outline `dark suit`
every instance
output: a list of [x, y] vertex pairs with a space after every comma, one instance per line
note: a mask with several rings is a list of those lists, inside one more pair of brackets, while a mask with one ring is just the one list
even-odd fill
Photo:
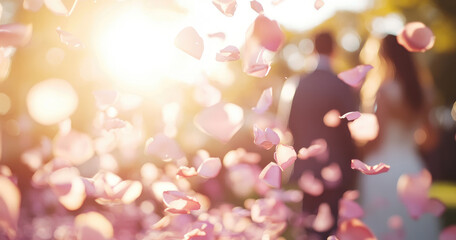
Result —
[[[303, 147], [309, 147], [312, 141], [319, 138], [325, 139], [327, 143], [329, 154], [328, 161], [324, 162], [318, 161], [314, 158], [303, 160], [296, 160], [290, 181], [297, 181], [305, 170], [311, 170], [315, 176], [317, 178], [324, 182], [321, 176], [321, 169], [335, 162], [339, 164], [342, 174], [342, 181], [338, 186], [330, 188], [325, 185], [325, 191], [319, 196], [315, 197], [304, 193], [303, 204], [303, 211], [309, 213], [316, 213], [320, 204], [324, 202], [329, 203], [333, 215], [337, 221], [338, 204], [338, 200], [346, 190], [354, 188], [355, 180], [355, 172], [350, 167], [350, 163], [351, 159], [355, 158], [355, 146], [349, 132], [346, 120], [342, 120], [336, 128], [326, 126], [323, 122], [323, 118], [328, 111], [335, 109], [341, 114], [352, 111], [358, 110], [357, 98], [354, 90], [349, 86], [339, 79], [332, 72], [324, 70], [318, 70], [306, 76], [302, 76], [294, 96], [291, 109], [288, 126], [293, 136], [295, 150], [298, 151]], [[331, 230], [337, 229], [335, 225]], [[322, 234], [327, 235], [329, 231]]]

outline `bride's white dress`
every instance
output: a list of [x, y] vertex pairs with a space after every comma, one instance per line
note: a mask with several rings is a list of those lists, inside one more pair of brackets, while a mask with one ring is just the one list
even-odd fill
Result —
[[358, 179], [359, 183], [360, 197], [360, 201], [365, 213], [363, 220], [371, 229], [379, 239], [388, 239], [387, 234], [392, 232], [388, 225], [388, 220], [393, 216], [401, 216], [405, 233], [405, 239], [416, 240], [422, 239], [425, 240], [438, 239], [440, 228], [439, 219], [429, 214], [422, 215], [419, 220], [413, 220], [408, 213], [404, 205], [400, 200], [397, 194], [397, 181], [402, 174], [414, 174], [420, 172], [424, 167], [423, 163], [414, 140], [414, 123], [406, 125], [399, 120], [389, 119], [383, 131], [383, 140], [375, 151], [366, 156], [365, 163], [369, 165], [375, 165], [381, 162], [391, 166], [389, 172], [376, 175], [365, 175], [361, 174]]

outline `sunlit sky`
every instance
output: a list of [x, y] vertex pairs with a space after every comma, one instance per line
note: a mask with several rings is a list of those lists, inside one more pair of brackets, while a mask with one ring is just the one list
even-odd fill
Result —
[[[164, 9], [146, 8], [134, 1], [130, 1], [129, 10], [124, 7], [119, 9], [107, 10], [106, 14], [102, 14], [96, 28], [95, 48], [101, 64], [106, 71], [122, 81], [151, 84], [159, 82], [165, 78], [171, 78], [193, 83], [213, 74], [217, 74], [219, 79], [228, 84], [232, 81], [227, 64], [215, 61], [215, 53], [229, 44], [241, 48], [245, 41], [245, 34], [248, 28], [258, 15], [250, 6], [250, 1], [238, 1], [238, 5], [233, 17], [224, 16], [209, 0], [205, 2], [198, 1], [178, 0], [177, 4], [182, 8], [187, 10], [186, 13], [178, 13]], [[285, 0], [274, 6], [271, 1], [261, 1], [266, 16], [277, 21], [286, 29], [299, 32], [308, 30], [318, 25], [333, 15], [337, 10], [361, 11], [366, 10], [374, 0], [327, 0], [322, 8], [317, 11], [314, 7], [314, 0]], [[197, 61], [181, 51], [174, 46], [174, 39], [180, 30], [188, 26], [193, 26], [204, 40], [204, 51], [201, 60]], [[227, 36], [225, 40], [209, 38], [208, 34], [222, 32]], [[151, 82], [151, 76], [156, 80]]]

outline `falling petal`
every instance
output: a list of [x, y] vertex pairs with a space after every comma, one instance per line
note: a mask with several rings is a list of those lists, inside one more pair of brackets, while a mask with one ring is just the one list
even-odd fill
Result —
[[112, 119], [107, 119], [104, 124], [104, 129], [108, 131], [113, 130], [125, 128], [127, 126], [127, 122], [120, 119], [114, 118]]
[[343, 220], [347, 219], [356, 218], [362, 218], [364, 214], [364, 210], [361, 208], [359, 204], [354, 201], [349, 199], [341, 198], [339, 201], [339, 218], [343, 219]]
[[354, 68], [345, 71], [338, 74], [338, 78], [345, 82], [347, 84], [352, 87], [357, 88], [361, 85], [367, 74], [373, 67], [370, 65], [359, 65]]
[[7, 46], [16, 47], [22, 47], [29, 43], [32, 35], [32, 25], [26, 25], [15, 23], [11, 24], [8, 24], [0, 25], [0, 47], [9, 47]]
[[432, 181], [432, 177], [428, 170], [424, 169], [420, 173], [416, 174], [409, 174], [411, 175], [404, 174], [400, 177], [397, 183], [397, 190], [399, 197], [404, 205], [406, 206], [408, 212], [413, 219], [419, 219], [421, 215], [425, 212], [429, 199], [428, 194]]
[[444, 204], [438, 199], [434, 198], [430, 198], [426, 204], [425, 209], [426, 207], [425, 211], [428, 212], [437, 217], [440, 217], [444, 212], [446, 208]]
[[251, 2], [250, 0], [250, 5], [253, 10], [259, 14], [263, 14], [264, 12], [263, 6], [258, 1], [254, 0], [252, 0]]
[[344, 118], [348, 120], [349, 121], [353, 121], [359, 118], [360, 116], [361, 118], [361, 113], [357, 111], [353, 111], [355, 112], [348, 112], [341, 116], [340, 117], [341, 119], [345, 119]]
[[255, 125], [254, 126], [254, 143], [259, 146], [263, 147], [264, 149], [268, 150], [274, 146], [275, 145], [279, 144], [280, 140], [280, 139], [277, 133], [271, 129], [267, 128], [264, 131], [260, 129]]
[[283, 43], [285, 39], [285, 35], [280, 28], [279, 24], [275, 21], [270, 19], [263, 15], [259, 15], [255, 20], [253, 24], [249, 28], [247, 35], [248, 39], [250, 39], [259, 42], [260, 45], [268, 50], [275, 52], [280, 48]]
[[356, 121], [350, 122], [349, 121], [348, 125], [352, 138], [356, 140], [356, 141], [365, 142], [373, 140], [378, 136], [379, 128], [379, 126], [377, 118], [375, 114], [365, 113], [363, 113]]
[[321, 203], [318, 209], [318, 212], [314, 221], [312, 225], [313, 229], [318, 232], [324, 232], [329, 230], [334, 224], [334, 217], [332, 216], [330, 206], [326, 203]]
[[324, 180], [331, 183], [335, 183], [340, 182], [340, 181], [342, 178], [342, 173], [338, 163], [333, 163], [325, 167], [321, 170], [321, 175]]
[[223, 40], [224, 40], [226, 36], [225, 37], [225, 33], [221, 32], [216, 32], [214, 33], [208, 34], [208, 37], [213, 38], [219, 38]]
[[403, 30], [397, 35], [397, 42], [409, 51], [412, 52], [424, 52], [432, 48], [435, 42], [435, 37], [433, 33], [427, 26], [420, 22], [410, 22], [405, 25]]
[[193, 27], [187, 27], [183, 29], [182, 29], [176, 37], [174, 42], [175, 46], [191, 56], [197, 59], [200, 59], [202, 55], [204, 48], [204, 43], [202, 38], [201, 38]]
[[58, 199], [61, 204], [67, 209], [73, 211], [79, 209], [82, 205], [86, 197], [85, 186], [83, 182], [80, 178], [74, 178], [71, 182], [71, 187], [70, 191], [66, 194], [58, 197]]
[[312, 142], [312, 145], [307, 148], [301, 148], [298, 153], [298, 155], [299, 159], [304, 160], [313, 157], [319, 157], [324, 155], [327, 151], [327, 144], [326, 140], [322, 139], [317, 139]]
[[60, 157], [67, 160], [71, 161], [71, 163], [75, 165], [79, 165], [87, 161], [93, 156], [94, 152], [93, 142], [89, 135], [73, 130], [72, 129], [69, 133], [64, 135], [59, 133], [54, 139], [53, 152], [56, 157]]
[[322, 7], [323, 7], [325, 3], [324, 2], [323, 0], [316, 0], [314, 4], [315, 9], [318, 10]]
[[194, 94], [195, 101], [202, 105], [202, 106], [209, 107], [216, 104], [220, 102], [221, 98], [221, 94], [220, 90], [213, 86], [208, 84], [203, 84], [196, 86]]
[[146, 155], [153, 155], [158, 157], [165, 161], [168, 161], [172, 159], [176, 160], [181, 158], [185, 156], [178, 144], [174, 139], [170, 138], [163, 134], [159, 133], [152, 138], [150, 138], [146, 141], [145, 152]]
[[336, 236], [341, 240], [375, 240], [377, 239], [370, 229], [361, 221], [359, 219], [353, 218], [353, 219], [342, 221], [339, 225], [338, 230]]
[[113, 238], [114, 231], [113, 227], [110, 221], [105, 217], [99, 213], [91, 211], [93, 212], [88, 212], [80, 214], [75, 217], [74, 224], [77, 230], [78, 234], [78, 239], [83, 240], [105, 240]]
[[202, 162], [197, 171], [199, 176], [206, 178], [212, 178], [216, 177], [219, 173], [222, 167], [222, 164], [220, 158], [208, 158]]
[[133, 202], [141, 195], [142, 191], [142, 184], [138, 181], [124, 180], [126, 181], [122, 181], [116, 185], [112, 188], [113, 192], [113, 199], [120, 199], [123, 204], [129, 204]]
[[57, 15], [63, 16], [67, 16], [69, 12], [66, 6], [63, 4], [62, 0], [44, 0], [44, 3], [48, 9], [52, 12]]
[[45, 0], [24, 0], [23, 3], [23, 8], [29, 11], [37, 12], [42, 6], [44, 1]]
[[177, 176], [184, 177], [190, 177], [198, 175], [198, 173], [194, 167], [188, 167], [182, 166], [178, 169]]
[[252, 110], [259, 114], [263, 113], [268, 110], [268, 109], [272, 103], [273, 99], [272, 98], [272, 87], [269, 88], [263, 91], [257, 103], [256, 107], [252, 108]]
[[240, 57], [240, 52], [238, 48], [230, 45], [220, 50], [220, 52], [216, 54], [216, 61], [224, 62], [229, 61], [235, 61], [239, 59]]
[[116, 103], [116, 102], [119, 98], [119, 94], [117, 91], [113, 90], [96, 90], [98, 91], [94, 91], [93, 94], [94, 95], [97, 107], [101, 110], [105, 110]]
[[76, 92], [73, 88], [67, 81], [59, 79], [48, 79], [33, 86], [29, 91], [27, 95], [27, 105], [30, 116], [37, 122], [44, 125], [52, 125], [63, 121], [73, 114], [78, 104], [78, 96]]
[[259, 176], [260, 179], [270, 186], [276, 188], [280, 188], [281, 186], [282, 171], [280, 167], [275, 163], [274, 162], [270, 162], [262, 171]]
[[234, 104], [228, 103], [219, 103], [205, 109], [196, 116], [194, 120], [195, 125], [202, 131], [211, 136], [223, 142], [228, 142], [236, 133], [242, 126], [244, 121], [244, 116], [242, 108]]
[[237, 3], [236, 0], [212, 0], [212, 2], [220, 12], [229, 17], [233, 16], [235, 11], [237, 7]]
[[196, 210], [200, 209], [201, 205], [200, 204], [195, 198], [188, 196], [181, 192], [177, 191], [167, 191], [163, 192], [163, 200], [165, 204], [169, 207], [169, 211], [171, 211], [171, 213], [188, 213], [192, 210]]
[[59, 26], [56, 30], [59, 36], [61, 42], [68, 46], [75, 48], [83, 48], [85, 47], [83, 43], [76, 37], [72, 34], [68, 32], [61, 30], [61, 28]]
[[339, 115], [340, 115], [339, 111], [338, 111], [334, 109], [329, 111], [324, 115], [323, 120], [324, 124], [328, 127], [330, 127], [334, 128], [340, 125], [340, 120]]
[[274, 154], [274, 158], [282, 170], [283, 170], [294, 164], [295, 160], [297, 159], [297, 155], [293, 147], [281, 144], [276, 145], [276, 150]]
[[323, 193], [324, 189], [324, 186], [321, 180], [317, 179], [311, 171], [305, 171], [301, 176], [298, 182], [299, 187], [306, 193], [311, 195], [314, 196], [319, 196]]
[[364, 163], [359, 160], [355, 159], [351, 160], [351, 168], [354, 169], [358, 170], [364, 174], [369, 175], [375, 175], [383, 173], [388, 172], [390, 168], [390, 166], [383, 163], [380, 163], [376, 165], [372, 166], [370, 166]]
[[439, 236], [439, 240], [452, 240], [456, 239], [456, 225], [451, 225], [442, 230], [442, 231]]
[[0, 195], [0, 229], [3, 230], [10, 239], [15, 239], [17, 230], [17, 225], [19, 216], [21, 197], [19, 190], [15, 184], [11, 180], [4, 176], [0, 176], [0, 184], [1, 188]]

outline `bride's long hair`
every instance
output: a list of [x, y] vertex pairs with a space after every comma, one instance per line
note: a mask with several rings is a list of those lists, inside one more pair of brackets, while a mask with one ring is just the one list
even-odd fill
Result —
[[392, 68], [394, 75], [394, 79], [400, 84], [402, 93], [403, 91], [404, 100], [407, 105], [413, 112], [418, 113], [424, 108], [425, 102], [423, 90], [418, 77], [418, 72], [411, 54], [405, 48], [398, 44], [395, 36], [391, 35], [388, 35], [382, 40], [379, 52], [383, 58], [387, 62], [387, 66]]

